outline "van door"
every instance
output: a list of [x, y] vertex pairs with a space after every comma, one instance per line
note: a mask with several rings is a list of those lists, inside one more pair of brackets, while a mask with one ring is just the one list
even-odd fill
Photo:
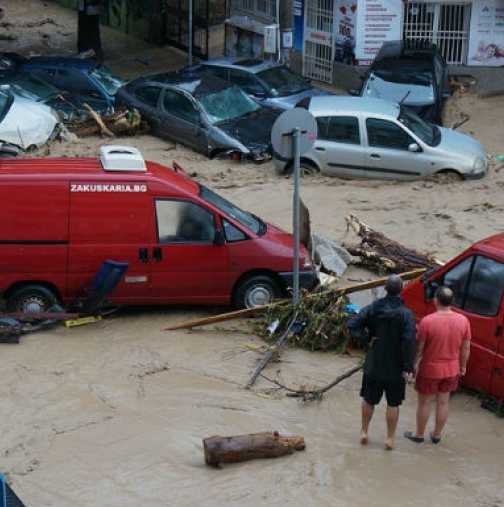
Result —
[[490, 392], [491, 395], [500, 400], [504, 400], [504, 301], [501, 310], [501, 315], [502, 317], [499, 325], [496, 331], [498, 345], [495, 365], [492, 378], [492, 382]]
[[471, 354], [464, 383], [467, 386], [488, 393], [491, 388], [496, 366], [498, 343], [497, 335], [502, 332], [498, 326], [502, 326], [503, 312], [501, 303], [504, 290], [504, 264], [494, 259], [480, 255], [472, 255], [465, 258], [443, 274], [443, 276], [435, 282], [448, 286], [454, 291], [455, 297], [454, 308], [469, 318], [472, 332]]
[[82, 289], [88, 285], [103, 262], [109, 259], [128, 263], [128, 269], [124, 278], [115, 290], [111, 299], [115, 302], [127, 304], [149, 304], [151, 295], [150, 283], [151, 271], [149, 260], [149, 246], [153, 243], [155, 229], [151, 211], [151, 200], [146, 182], [119, 180], [112, 181], [80, 181], [72, 182], [70, 186], [70, 237], [68, 282], [69, 298], [82, 295]]
[[157, 238], [152, 253], [152, 283], [153, 297], [158, 298], [160, 302], [183, 304], [226, 304], [230, 301], [231, 281], [229, 258], [229, 251], [226, 245], [215, 245], [216, 229], [216, 218], [215, 214], [199, 204], [188, 200], [161, 198], [155, 198], [154, 203], [154, 213], [157, 225]]

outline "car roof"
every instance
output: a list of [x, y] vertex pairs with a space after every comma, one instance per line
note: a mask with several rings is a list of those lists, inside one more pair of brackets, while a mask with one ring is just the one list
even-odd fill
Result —
[[360, 97], [338, 96], [316, 96], [311, 98], [310, 102], [309, 111], [316, 116], [351, 114], [355, 115], [363, 113], [370, 115], [375, 115], [392, 117], [396, 118], [399, 113], [399, 104], [381, 99], [375, 98]]
[[477, 251], [485, 252], [495, 256], [498, 256], [504, 259], [504, 233], [500, 233], [482, 240], [474, 244], [470, 249]]
[[237, 69], [256, 74], [262, 71], [283, 66], [276, 62], [268, 61], [255, 58], [234, 57], [232, 58], [226, 58], [210, 60], [202, 63], [205, 66], [214, 66]]
[[84, 59], [73, 57], [33, 57], [23, 63], [28, 66], [32, 65], [54, 67], [69, 67], [76, 68], [84, 70], [92, 70], [100, 66], [96, 61], [88, 59]]
[[207, 75], [203, 72], [195, 71], [185, 71], [181, 72], [174, 72], [157, 74], [140, 78], [129, 84], [136, 87], [141, 84], [148, 83], [163, 85], [168, 85], [186, 92], [196, 97], [208, 95], [209, 93], [216, 92], [232, 87], [233, 85], [223, 80], [216, 77]]
[[14, 176], [28, 177], [30, 181], [45, 181], [49, 180], [56, 181], [64, 181], [71, 180], [78, 181], [83, 180], [89, 182], [89, 177], [96, 177], [96, 181], [123, 182], [125, 178], [129, 181], [138, 180], [145, 180], [146, 176], [151, 178], [153, 177], [177, 188], [180, 192], [193, 195], [199, 193], [199, 185], [183, 173], [178, 172], [171, 168], [151, 161], [146, 161], [147, 172], [127, 171], [116, 172], [112, 171], [105, 171], [98, 158], [45, 158], [35, 159], [0, 159], [0, 184], [4, 177], [10, 178]]
[[399, 41], [388, 41], [383, 43], [381, 48], [376, 56], [372, 65], [373, 68], [378, 66], [389, 65], [393, 63], [399, 64], [399, 62], [424, 62], [427, 64], [431, 63], [435, 54], [438, 53], [437, 47], [429, 41], [406, 41], [403, 40]]

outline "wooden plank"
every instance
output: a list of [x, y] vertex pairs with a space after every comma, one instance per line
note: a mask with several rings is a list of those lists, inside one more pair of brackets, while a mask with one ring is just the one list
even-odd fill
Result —
[[[291, 301], [285, 299], [274, 303], [254, 308], [241, 310], [230, 312], [186, 322], [174, 325], [164, 329], [164, 331], [170, 331], [186, 329], [190, 329], [207, 325], [218, 323], [243, 317], [249, 317], [263, 313], [268, 310], [271, 306], [286, 304]], [[362, 291], [382, 286], [384, 285], [388, 277], [383, 277], [374, 280], [333, 289], [327, 289], [337, 295], [349, 294]], [[426, 272], [426, 268], [422, 268], [399, 274], [404, 281], [417, 278]]]
[[0, 313], [0, 318], [11, 318], [22, 321], [27, 322], [37, 320], [60, 320], [75, 319], [79, 317], [79, 313], [49, 312], [13, 312], [9, 313]]

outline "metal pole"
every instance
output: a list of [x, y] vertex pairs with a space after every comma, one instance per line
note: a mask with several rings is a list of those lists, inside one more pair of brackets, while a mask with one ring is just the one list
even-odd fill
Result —
[[193, 54], [193, 0], [188, 0], [188, 65], [191, 66], [192, 64]]
[[276, 0], [276, 11], [277, 33], [276, 41], [277, 45], [277, 61], [280, 62], [281, 60], [281, 40], [280, 25], [281, 27], [280, 20], [280, 1], [282, 0]]
[[292, 140], [294, 167], [294, 183], [293, 206], [293, 221], [294, 243], [293, 277], [293, 305], [297, 305], [299, 302], [299, 255], [300, 233], [300, 198], [299, 194], [300, 178], [300, 148], [299, 144], [300, 134], [300, 128], [294, 128], [292, 132]]

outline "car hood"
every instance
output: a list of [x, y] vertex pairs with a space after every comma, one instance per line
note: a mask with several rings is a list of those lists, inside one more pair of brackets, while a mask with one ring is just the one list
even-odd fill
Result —
[[475, 158], [473, 157], [486, 157], [486, 152], [482, 144], [471, 136], [447, 128], [439, 127], [441, 134], [441, 138], [440, 142], [436, 148], [443, 150], [452, 154], [455, 153], [459, 156]]
[[[294, 243], [293, 235], [270, 223], [267, 223], [267, 230], [265, 235], [260, 238], [272, 242], [277, 245], [281, 245], [285, 250], [286, 255], [291, 255]], [[304, 245], [300, 245], [300, 258], [309, 258], [309, 253]]]
[[396, 102], [401, 102], [405, 105], [415, 106], [428, 105], [435, 103], [434, 91], [432, 86], [398, 83], [387, 81], [373, 74], [369, 77], [364, 86], [362, 96], [367, 97], [379, 98]]
[[17, 97], [16, 96], [8, 112], [0, 124], [0, 141], [18, 146], [23, 149], [27, 149], [31, 146], [40, 146], [46, 143], [49, 139], [58, 123], [57, 116], [48, 106], [35, 102]]
[[302, 99], [318, 96], [334, 95], [331, 92], [325, 91], [318, 88], [311, 88], [302, 92], [291, 95], [280, 97], [275, 97], [269, 100], [271, 103], [283, 109], [287, 109], [294, 108]]
[[275, 109], [265, 108], [262, 108], [252, 113], [230, 120], [216, 124], [216, 126], [230, 136], [238, 141], [251, 151], [268, 150], [270, 146], [270, 142], [271, 130], [274, 122], [281, 112]]

